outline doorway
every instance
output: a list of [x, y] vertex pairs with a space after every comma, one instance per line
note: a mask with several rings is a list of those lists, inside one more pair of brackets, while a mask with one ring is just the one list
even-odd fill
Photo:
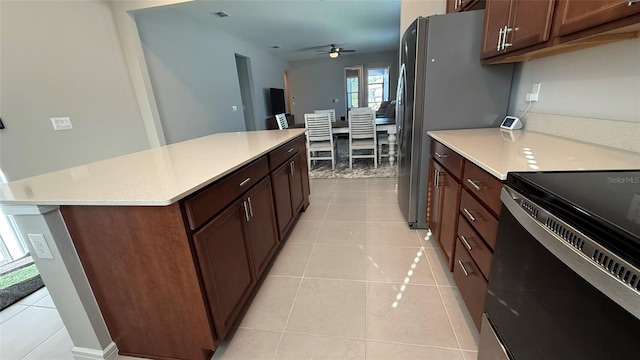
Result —
[[253, 102], [253, 88], [251, 72], [250, 58], [235, 53], [236, 66], [242, 102], [242, 107], [246, 131], [252, 131], [256, 130]]

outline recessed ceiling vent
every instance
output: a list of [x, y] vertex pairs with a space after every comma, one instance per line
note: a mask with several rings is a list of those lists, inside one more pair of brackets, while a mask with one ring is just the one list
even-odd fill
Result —
[[227, 12], [223, 11], [215, 11], [210, 13], [213, 15], [215, 15], [221, 18], [228, 17], [230, 16]]
[[273, 49], [278, 49], [281, 47], [277, 45], [275, 45], [270, 47]]

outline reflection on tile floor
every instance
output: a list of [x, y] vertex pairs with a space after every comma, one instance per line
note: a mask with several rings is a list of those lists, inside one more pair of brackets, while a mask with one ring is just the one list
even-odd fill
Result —
[[[395, 199], [395, 179], [313, 179], [311, 183], [311, 207], [301, 217], [234, 333], [214, 355], [214, 359], [440, 359], [470, 360], [477, 357], [478, 334], [441, 255], [433, 242], [423, 240], [426, 230], [410, 230], [402, 219]], [[73, 359], [70, 352], [72, 344], [46, 289], [42, 289], [0, 313], [0, 359], [37, 359], [60, 360]], [[120, 356], [120, 360], [135, 358]]]

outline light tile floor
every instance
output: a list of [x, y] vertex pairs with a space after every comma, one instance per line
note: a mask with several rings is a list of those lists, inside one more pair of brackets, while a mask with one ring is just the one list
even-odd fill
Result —
[[[477, 358], [478, 334], [441, 255], [432, 242], [424, 240], [425, 230], [411, 230], [403, 221], [397, 205], [394, 179], [313, 179], [311, 183], [311, 205], [299, 220], [233, 335], [216, 352], [213, 359], [409, 359], [468, 360]], [[46, 289], [42, 289], [0, 313], [0, 360], [34, 359], [61, 360], [72, 359], [70, 338]], [[119, 360], [135, 359], [120, 355]]]

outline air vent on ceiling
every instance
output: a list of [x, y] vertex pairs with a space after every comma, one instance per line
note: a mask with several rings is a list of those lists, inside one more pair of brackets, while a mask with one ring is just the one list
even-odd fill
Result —
[[275, 46], [271, 46], [271, 48], [275, 49], [279, 49], [281, 47], [277, 45], [273, 45]]
[[215, 15], [221, 18], [227, 17], [231, 16], [229, 14], [224, 11], [215, 11], [210, 13], [213, 15]]

